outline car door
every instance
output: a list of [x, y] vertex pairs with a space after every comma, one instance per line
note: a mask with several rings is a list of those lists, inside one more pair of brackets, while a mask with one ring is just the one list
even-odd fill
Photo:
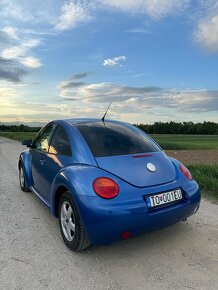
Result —
[[59, 124], [55, 131], [53, 136], [49, 147], [49, 151], [46, 157], [46, 161], [44, 164], [44, 186], [43, 190], [47, 200], [50, 201], [50, 198], [51, 188], [55, 177], [61, 169], [73, 163], [72, 160], [72, 153], [70, 141], [66, 132], [64, 128], [60, 125]]
[[31, 165], [33, 182], [33, 186], [43, 197], [47, 197], [46, 196], [44, 188], [45, 184], [44, 179], [45, 169], [45, 165], [47, 158], [48, 151], [51, 138], [55, 130], [56, 126], [54, 123], [50, 123], [41, 131], [40, 132], [33, 142], [33, 145], [30, 151], [31, 157]]

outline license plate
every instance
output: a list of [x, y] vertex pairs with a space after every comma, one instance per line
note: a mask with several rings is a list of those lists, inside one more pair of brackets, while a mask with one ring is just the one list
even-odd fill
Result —
[[147, 202], [149, 207], [155, 207], [160, 206], [164, 204], [171, 203], [182, 199], [182, 194], [181, 189], [176, 189], [171, 191], [158, 194], [154, 195], [151, 196], [147, 198]]

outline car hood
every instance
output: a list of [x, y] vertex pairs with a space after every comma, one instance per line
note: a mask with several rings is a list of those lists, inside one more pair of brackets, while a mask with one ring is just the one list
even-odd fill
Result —
[[[154, 152], [146, 154], [122, 155], [117, 156], [97, 157], [96, 160], [99, 167], [100, 168], [109, 172], [117, 176], [131, 184], [138, 187], [144, 187], [158, 185], [166, 183], [171, 182], [176, 179], [176, 174], [175, 169], [172, 163], [163, 151], [158, 152]], [[155, 167], [155, 171], [151, 171], [146, 167], [149, 167], [148, 163], [152, 163]]]

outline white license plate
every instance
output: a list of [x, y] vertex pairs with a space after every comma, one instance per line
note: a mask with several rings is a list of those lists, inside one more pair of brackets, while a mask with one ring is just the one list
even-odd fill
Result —
[[157, 195], [153, 195], [148, 198], [148, 206], [150, 207], [154, 207], [169, 203], [183, 199], [182, 198], [182, 194], [181, 189], [177, 189], [175, 190], [158, 194]]

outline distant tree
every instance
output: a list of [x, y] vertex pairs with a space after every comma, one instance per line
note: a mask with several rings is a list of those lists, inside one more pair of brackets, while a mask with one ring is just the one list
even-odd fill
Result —
[[203, 123], [193, 123], [192, 121], [186, 122], [177, 122], [171, 121], [169, 122], [156, 122], [153, 124], [137, 124], [135, 125], [144, 131], [149, 134], [200, 134], [211, 135], [218, 134], [218, 123], [212, 122], [208, 122], [204, 121]]

